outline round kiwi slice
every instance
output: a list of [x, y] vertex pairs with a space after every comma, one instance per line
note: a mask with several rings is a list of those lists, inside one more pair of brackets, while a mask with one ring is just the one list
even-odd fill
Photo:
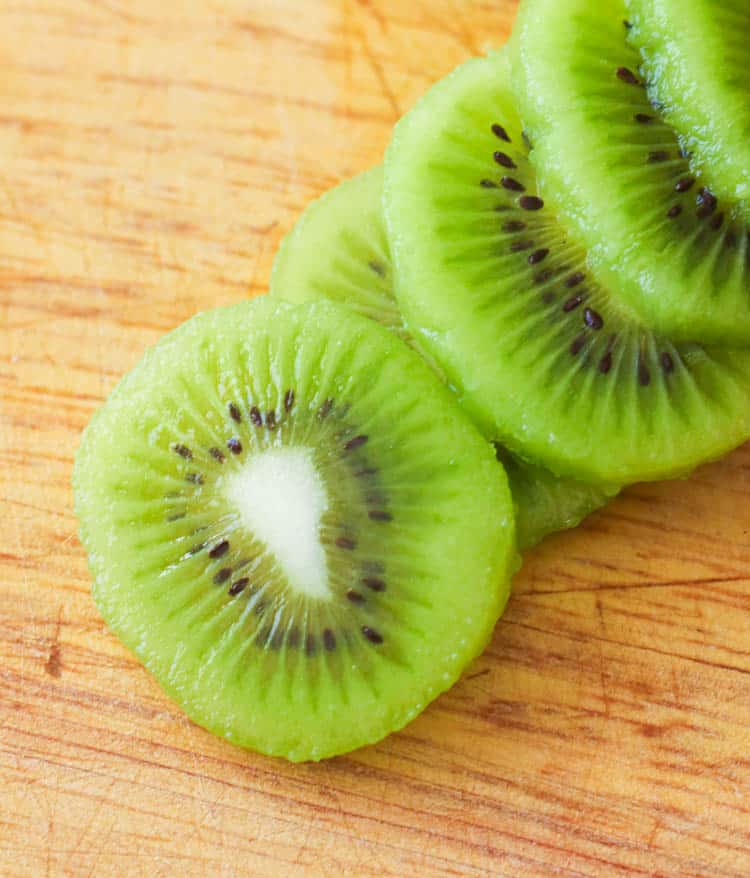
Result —
[[626, 0], [632, 41], [641, 51], [644, 62], [641, 69], [648, 83], [652, 102], [661, 106], [666, 119], [678, 131], [687, 150], [693, 154], [696, 167], [709, 169], [719, 200], [738, 201], [746, 219], [750, 216], [750, 57], [747, 38], [750, 33], [750, 4], [745, 0], [689, 0]]
[[408, 327], [443, 367], [463, 403], [486, 434], [556, 472], [587, 480], [620, 484], [686, 474], [700, 462], [720, 456], [750, 436], [750, 353], [675, 342], [641, 324], [590, 271], [586, 252], [558, 221], [555, 206], [541, 199], [509, 85], [509, 62], [503, 53], [469, 62], [441, 82], [398, 124], [386, 157], [384, 203], [394, 259], [396, 292]]
[[265, 299], [198, 315], [159, 343], [117, 387], [87, 428], [75, 462], [74, 487], [82, 538], [95, 577], [94, 596], [105, 619], [193, 720], [238, 744], [294, 760], [318, 760], [373, 742], [405, 724], [454, 682], [468, 662], [484, 647], [508, 596], [510, 574], [516, 563], [512, 503], [505, 475], [494, 454], [421, 359], [391, 333], [352, 312], [324, 302], [298, 307]]
[[[514, 80], [521, 118], [534, 149], [532, 155], [544, 199], [556, 201], [561, 217], [589, 249], [589, 268], [653, 328], [677, 340], [745, 346], [750, 344], [750, 240], [748, 226], [738, 202], [719, 197], [713, 165], [698, 166], [659, 107], [649, 100], [647, 73], [640, 70], [641, 55], [628, 39], [627, 11], [623, 0], [528, 0], [521, 7], [514, 37]], [[685, 6], [696, 6], [679, 2], [681, 25]], [[730, 62], [716, 58], [716, 68]], [[683, 98], [686, 104], [692, 100], [692, 92]]]
[[[308, 207], [283, 242], [274, 263], [270, 295], [298, 303], [328, 299], [343, 304], [364, 315], [381, 323], [409, 342], [413, 341], [406, 332], [393, 289], [393, 269], [382, 210], [383, 168], [378, 166], [332, 189]], [[531, 548], [551, 533], [576, 526], [594, 510], [601, 507], [616, 493], [615, 489], [554, 476], [547, 470], [525, 461], [498, 447], [498, 456], [505, 466], [516, 508], [517, 541], [520, 549]]]
[[407, 335], [393, 292], [391, 257], [381, 207], [383, 180], [382, 166], [378, 166], [337, 186], [309, 205], [281, 244], [273, 265], [270, 289], [271, 295], [296, 303], [324, 300], [334, 301], [382, 324], [406, 339]]

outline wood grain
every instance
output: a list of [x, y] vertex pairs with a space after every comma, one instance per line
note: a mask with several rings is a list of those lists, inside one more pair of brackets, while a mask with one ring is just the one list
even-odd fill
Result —
[[512, 0], [8, 0], [0, 6], [0, 333], [0, 495], [4, 536], [0, 549], [0, 871], [3, 876], [450, 876], [748, 876], [750, 864], [750, 448], [703, 469], [687, 482], [634, 488], [575, 533], [553, 537], [528, 558], [491, 647], [458, 686], [403, 732], [376, 747], [322, 765], [293, 767], [233, 748], [189, 723], [106, 629], [95, 609], [73, 514], [69, 477], [80, 430], [114, 383], [158, 337], [196, 311], [265, 291], [274, 249], [308, 199], [380, 159], [393, 122], [431, 83], [465, 58], [505, 41], [516, 8]]

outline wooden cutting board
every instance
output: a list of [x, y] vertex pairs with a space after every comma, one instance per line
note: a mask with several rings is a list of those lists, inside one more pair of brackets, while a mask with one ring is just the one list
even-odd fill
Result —
[[377, 746], [324, 764], [295, 767], [236, 749], [191, 724], [108, 631], [97, 613], [72, 511], [70, 469], [81, 429], [116, 381], [159, 336], [197, 311], [265, 292], [274, 250], [306, 202], [334, 184], [379, 161], [395, 120], [438, 78], [469, 56], [505, 42], [516, 9], [512, 0], [8, 0], [0, 6], [0, 439], [2, 540], [0, 544], [0, 874], [6, 878], [46, 876], [327, 876], [744, 876], [750, 868], [750, 447], [680, 483], [635, 487], [576, 532], [552, 538], [528, 556], [492, 645], [460, 683], [406, 730]]

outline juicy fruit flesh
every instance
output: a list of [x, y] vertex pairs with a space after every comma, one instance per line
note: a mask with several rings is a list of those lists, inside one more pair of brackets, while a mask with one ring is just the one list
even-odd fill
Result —
[[[512, 505], [505, 478], [492, 453], [416, 355], [385, 330], [332, 305], [293, 307], [264, 300], [198, 316], [162, 341], [118, 387], [85, 433], [75, 470], [76, 506], [95, 578], [94, 594], [104, 617], [194, 720], [238, 743], [295, 760], [324, 758], [374, 741], [405, 724], [450, 684], [484, 646], [508, 595], [508, 577], [514, 564]], [[325, 555], [325, 597], [319, 576], [301, 580], [290, 555], [303, 543], [315, 557], [315, 539]], [[273, 483], [287, 479], [282, 500], [303, 505], [284, 521]]]
[[521, 8], [515, 42], [517, 60], [514, 66], [515, 89], [524, 123], [535, 148], [532, 154], [544, 197], [557, 203], [560, 216], [589, 250], [589, 263], [603, 281], [651, 327], [675, 339], [744, 346], [750, 338], [750, 236], [739, 205], [716, 194], [710, 167], [696, 168], [675, 130], [666, 123], [659, 109], [651, 104], [640, 67], [642, 58], [628, 40], [624, 0], [605, 0], [594, 7], [586, 0], [528, 0]]
[[[272, 295], [298, 302], [324, 300], [340, 302], [355, 311], [380, 323], [410, 341], [397, 304], [393, 287], [393, 267], [382, 210], [383, 168], [377, 167], [343, 183], [309, 206], [284, 241], [275, 262], [272, 277]], [[574, 526], [595, 509], [603, 505], [616, 491], [612, 488], [596, 486], [569, 479], [558, 479], [546, 470], [504, 452], [503, 458], [516, 508], [516, 520], [519, 548], [526, 549], [533, 546], [549, 533]]]
[[556, 206], [541, 197], [509, 88], [507, 59], [500, 55], [467, 63], [441, 83], [399, 124], [386, 160], [386, 216], [395, 246], [396, 290], [408, 326], [444, 368], [466, 406], [489, 435], [560, 473], [595, 481], [622, 483], [680, 475], [742, 443], [750, 433], [750, 354], [677, 343], [647, 330], [591, 272], [585, 250], [559, 225]]
[[694, 166], [708, 169], [718, 197], [738, 202], [745, 218], [750, 217], [750, 67], [747, 55], [747, 37], [750, 32], [750, 5], [744, 0], [724, 0], [720, 4], [709, 0], [694, 0], [687, 4], [682, 0], [627, 0], [631, 40], [642, 52], [652, 100], [662, 107], [670, 124], [679, 132], [688, 150], [694, 154]]
[[278, 448], [265, 451], [253, 458], [230, 479], [226, 487], [226, 497], [235, 507], [245, 528], [267, 546], [280, 565], [291, 587], [296, 591], [309, 597], [329, 599], [327, 558], [319, 537], [323, 518], [329, 507], [326, 488], [315, 467], [312, 448]]

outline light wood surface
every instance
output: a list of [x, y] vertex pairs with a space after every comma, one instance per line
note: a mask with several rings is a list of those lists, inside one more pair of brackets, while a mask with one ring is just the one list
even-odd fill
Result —
[[528, 558], [493, 644], [459, 684], [406, 730], [376, 747], [325, 764], [294, 767], [236, 749], [189, 723], [105, 627], [95, 608], [72, 509], [70, 474], [80, 431], [115, 382], [160, 335], [197, 311], [265, 292], [274, 249], [308, 199], [380, 160], [393, 123], [435, 79], [469, 56], [505, 42], [515, 10], [515, 0], [5, 0], [0, 6], [0, 516], [0, 874], [5, 878], [48, 876], [448, 876], [737, 876], [750, 876], [750, 448], [682, 482], [634, 488], [575, 533], [553, 537]]

